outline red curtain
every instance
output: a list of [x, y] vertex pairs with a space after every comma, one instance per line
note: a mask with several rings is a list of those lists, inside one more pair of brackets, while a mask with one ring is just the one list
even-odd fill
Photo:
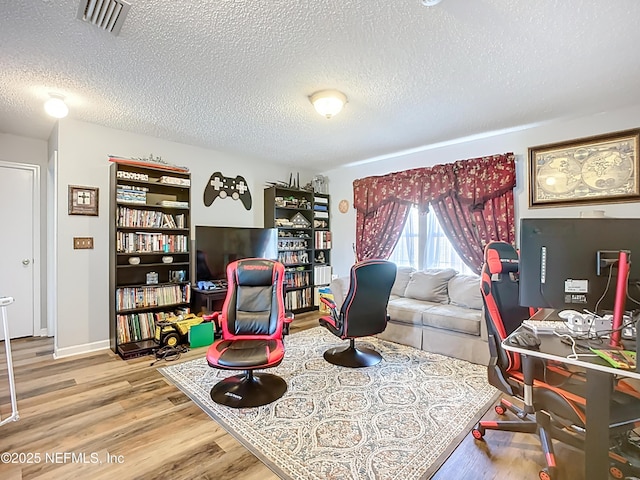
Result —
[[[511, 153], [507, 153], [399, 172], [383, 176], [365, 178], [354, 181], [354, 206], [357, 211], [356, 252], [358, 260], [373, 258], [370, 254], [377, 254], [374, 258], [388, 258], [400, 235], [408, 214], [408, 204], [418, 205], [422, 213], [426, 212], [431, 204], [445, 232], [462, 259], [471, 267], [480, 271], [484, 246], [491, 240], [500, 240], [515, 244], [515, 226], [513, 189], [515, 185], [515, 156]], [[390, 203], [397, 206], [383, 208]]]
[[395, 201], [391, 201], [383, 204], [375, 210], [366, 214], [361, 215], [357, 214], [356, 235], [356, 254], [358, 261], [370, 259], [388, 259], [398, 240], [404, 227], [409, 212], [410, 204]]

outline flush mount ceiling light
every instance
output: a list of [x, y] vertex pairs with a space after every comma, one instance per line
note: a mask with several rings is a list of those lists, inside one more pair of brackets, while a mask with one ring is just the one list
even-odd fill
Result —
[[442, 1], [440, 0], [422, 0], [422, 4], [426, 6], [434, 6], [440, 3]]
[[45, 102], [44, 107], [46, 113], [53, 117], [58, 118], [62, 118], [66, 117], [69, 111], [67, 106], [64, 101], [64, 96], [57, 94], [49, 93], [50, 98]]
[[335, 90], [324, 90], [312, 94], [309, 98], [314, 107], [319, 114], [326, 117], [328, 119], [340, 112], [347, 101], [346, 95], [339, 91]]

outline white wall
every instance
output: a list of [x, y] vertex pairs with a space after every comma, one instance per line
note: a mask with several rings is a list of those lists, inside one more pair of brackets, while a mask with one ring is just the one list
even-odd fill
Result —
[[[92, 124], [66, 119], [59, 123], [58, 148], [59, 169], [58, 174], [58, 235], [57, 318], [56, 353], [60, 356], [104, 347], [108, 345], [109, 325], [109, 302], [113, 301], [109, 288], [109, 166], [108, 155], [118, 155], [126, 157], [147, 157], [151, 154], [173, 164], [186, 166], [190, 169], [192, 181], [192, 225], [263, 226], [263, 192], [266, 181], [286, 180], [291, 172], [289, 168], [252, 159], [102, 127]], [[247, 211], [239, 200], [217, 198], [209, 208], [204, 206], [203, 197], [204, 189], [211, 175], [217, 170], [226, 176], [244, 175], [251, 193], [253, 202], [251, 210]], [[99, 217], [67, 215], [67, 197], [68, 185], [99, 187]], [[94, 237], [94, 250], [72, 250], [73, 236]], [[302, 185], [311, 180], [313, 173], [300, 171]]]
[[337, 207], [340, 199], [346, 199], [353, 205], [353, 187], [352, 182], [356, 179], [419, 167], [430, 166], [489, 155], [513, 152], [516, 156], [517, 185], [515, 190], [517, 218], [542, 217], [570, 218], [579, 216], [581, 211], [597, 209], [604, 210], [607, 217], [634, 218], [640, 217], [640, 203], [630, 203], [530, 209], [528, 205], [528, 164], [527, 153], [529, 147], [640, 127], [640, 105], [590, 116], [563, 120], [479, 139], [463, 139], [444, 145], [435, 145], [418, 152], [388, 157], [384, 159], [332, 170], [324, 173], [330, 178], [331, 208], [331, 223], [333, 239], [332, 260], [334, 274], [346, 275], [355, 260], [352, 248], [355, 238], [355, 210], [351, 209], [345, 214], [338, 213]]
[[[46, 263], [46, 219], [47, 209], [46, 204], [47, 158], [47, 142], [40, 140], [8, 134], [0, 133], [0, 160], [7, 162], [20, 163], [40, 166], [40, 211], [41, 215], [40, 230], [41, 234], [40, 249], [40, 272], [41, 276], [40, 287], [40, 324], [42, 328], [47, 328], [46, 319], [47, 299], [46, 292], [47, 284], [46, 280], [47, 274]], [[0, 216], [2, 216], [2, 209], [11, 208], [11, 205], [0, 205]]]

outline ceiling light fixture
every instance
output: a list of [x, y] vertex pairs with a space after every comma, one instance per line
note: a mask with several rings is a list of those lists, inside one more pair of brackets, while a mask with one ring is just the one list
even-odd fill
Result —
[[50, 98], [44, 103], [44, 108], [47, 114], [58, 119], [66, 117], [68, 114], [69, 110], [67, 106], [64, 101], [64, 96], [57, 94], [51, 93], [49, 94]]
[[314, 107], [319, 114], [326, 117], [328, 119], [334, 116], [340, 112], [347, 101], [346, 95], [339, 91], [335, 90], [323, 90], [312, 94], [309, 98]]
[[442, 1], [440, 0], [422, 0], [422, 4], [426, 6], [434, 6], [440, 3]]

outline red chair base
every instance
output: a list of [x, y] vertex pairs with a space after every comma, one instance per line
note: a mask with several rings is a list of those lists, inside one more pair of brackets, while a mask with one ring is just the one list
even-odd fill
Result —
[[210, 395], [212, 400], [219, 404], [234, 408], [247, 408], [263, 406], [272, 402], [282, 397], [287, 390], [287, 385], [284, 379], [278, 376], [267, 373], [254, 373], [251, 369], [243, 374], [226, 378], [217, 383], [211, 390]]
[[372, 366], [377, 364], [382, 360], [382, 356], [377, 351], [366, 348], [356, 348], [353, 339], [350, 339], [350, 345], [347, 347], [337, 347], [327, 350], [323, 355], [325, 360], [335, 365], [353, 368], [356, 368]]

